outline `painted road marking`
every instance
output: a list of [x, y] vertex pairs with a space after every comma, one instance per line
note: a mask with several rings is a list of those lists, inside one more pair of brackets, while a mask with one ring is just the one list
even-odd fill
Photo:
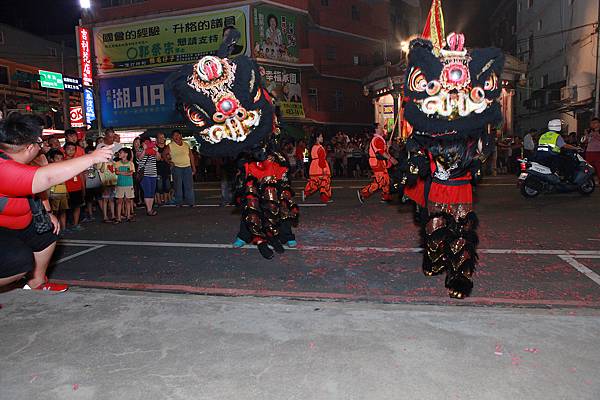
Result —
[[[82, 251], [76, 253], [58, 260], [51, 265], [57, 265], [73, 259], [89, 253], [99, 249], [105, 247], [105, 245], [96, 245], [92, 247]], [[66, 245], [79, 246], [83, 246], [83, 244], [79, 244], [73, 243], [75, 244], [68, 244]], [[61, 243], [59, 242], [59, 244], [63, 244]]]
[[[99, 245], [140, 246], [167, 247], [213, 248], [220, 249], [234, 249], [231, 244], [206, 243], [200, 243], [156, 242], [134, 241], [116, 241], [94, 240], [82, 240], [69, 239], [61, 240], [58, 244], [77, 245], [88, 245], [92, 246]], [[485, 254], [507, 254], [530, 255], [550, 255], [574, 257], [600, 256], [600, 250], [554, 250], [550, 249], [546, 250], [540, 249], [478, 249], [478, 252]], [[307, 246], [294, 247], [289, 250], [306, 251], [304, 250], [315, 251], [356, 252], [369, 252], [374, 251], [388, 253], [418, 253], [422, 251], [422, 248], [403, 248], [364, 246]], [[254, 246], [246, 246], [250, 248]]]
[[571, 265], [574, 268], [589, 278], [597, 284], [600, 285], [600, 275], [599, 275], [575, 259], [574, 257], [565, 255], [558, 256], [564, 261]]

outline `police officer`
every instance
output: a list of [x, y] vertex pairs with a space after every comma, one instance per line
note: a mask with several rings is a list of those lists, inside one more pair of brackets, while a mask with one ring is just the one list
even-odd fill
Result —
[[540, 136], [536, 154], [536, 160], [541, 163], [551, 168], [553, 172], [558, 172], [561, 177], [569, 179], [575, 167], [574, 163], [571, 157], [561, 154], [561, 149], [567, 149], [576, 151], [580, 151], [581, 149], [566, 143], [560, 134], [562, 127], [562, 123], [560, 119], [555, 119], [548, 122], [548, 131]]

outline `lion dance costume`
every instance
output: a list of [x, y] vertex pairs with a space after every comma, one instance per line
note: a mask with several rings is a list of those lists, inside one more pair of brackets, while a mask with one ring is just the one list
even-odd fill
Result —
[[322, 203], [328, 203], [332, 197], [331, 180], [331, 171], [326, 159], [327, 154], [324, 147], [319, 143], [315, 143], [311, 149], [311, 161], [309, 169], [309, 178], [303, 193], [303, 197], [307, 198], [318, 191], [320, 192], [320, 199]]
[[412, 41], [405, 83], [405, 94], [410, 100], [405, 107], [405, 117], [413, 128], [413, 134], [407, 145], [409, 152], [409, 171], [405, 180], [409, 196], [426, 210], [426, 214], [422, 219], [422, 232], [424, 245], [423, 272], [428, 276], [446, 273], [445, 285], [451, 298], [464, 298], [471, 293], [473, 286], [473, 276], [477, 262], [476, 248], [478, 241], [476, 230], [478, 221], [473, 209], [472, 185], [485, 154], [485, 144], [489, 142], [488, 125], [500, 122], [502, 118], [500, 105], [497, 100], [501, 93], [501, 75], [504, 63], [504, 55], [496, 48], [477, 49], [468, 53], [464, 46], [464, 35], [452, 33], [448, 36], [446, 48], [436, 51], [430, 40], [418, 39]]
[[369, 145], [369, 164], [373, 172], [372, 181], [357, 192], [358, 197], [361, 204], [367, 198], [379, 190], [381, 190], [381, 200], [388, 203], [392, 198], [390, 192], [390, 178], [388, 170], [392, 165], [389, 156], [387, 142], [381, 130], [375, 133]]
[[179, 109], [198, 140], [200, 154], [211, 157], [234, 157], [240, 160], [240, 172], [238, 176], [238, 201], [243, 210], [240, 235], [248, 243], [255, 243], [265, 258], [273, 258], [273, 253], [269, 245], [279, 252], [284, 252], [283, 244], [294, 242], [291, 226], [297, 224], [299, 213], [288, 176], [288, 167], [286, 161], [276, 150], [275, 137], [279, 132], [272, 98], [264, 87], [257, 63], [245, 56], [239, 56], [234, 59], [227, 58], [239, 37], [239, 32], [235, 31], [225, 38], [217, 56], [205, 56], [195, 64], [185, 66], [170, 76], [168, 82], [176, 97]]

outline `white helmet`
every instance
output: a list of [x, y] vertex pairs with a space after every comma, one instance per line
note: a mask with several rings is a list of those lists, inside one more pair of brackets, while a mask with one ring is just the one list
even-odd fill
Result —
[[548, 124], [548, 128], [550, 131], [559, 132], [562, 130], [562, 121], [559, 119], [552, 119], [554, 120], [550, 120]]

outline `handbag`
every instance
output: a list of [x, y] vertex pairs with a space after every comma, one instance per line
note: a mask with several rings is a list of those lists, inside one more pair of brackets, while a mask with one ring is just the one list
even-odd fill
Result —
[[87, 170], [86, 177], [86, 184], [85, 182], [86, 189], [97, 189], [101, 187], [102, 185], [102, 181], [99, 173], [97, 169], [93, 166]]
[[137, 171], [135, 173], [135, 179], [137, 182], [141, 182], [143, 179], [145, 175], [145, 167], [148, 161], [149, 156], [146, 156], [145, 159], [143, 166], [139, 167]]
[[35, 230], [37, 234], [43, 234], [54, 230], [54, 226], [50, 217], [44, 206], [42, 204], [41, 200], [35, 198], [29, 197], [28, 200], [30, 207], [32, 215], [32, 223]]

